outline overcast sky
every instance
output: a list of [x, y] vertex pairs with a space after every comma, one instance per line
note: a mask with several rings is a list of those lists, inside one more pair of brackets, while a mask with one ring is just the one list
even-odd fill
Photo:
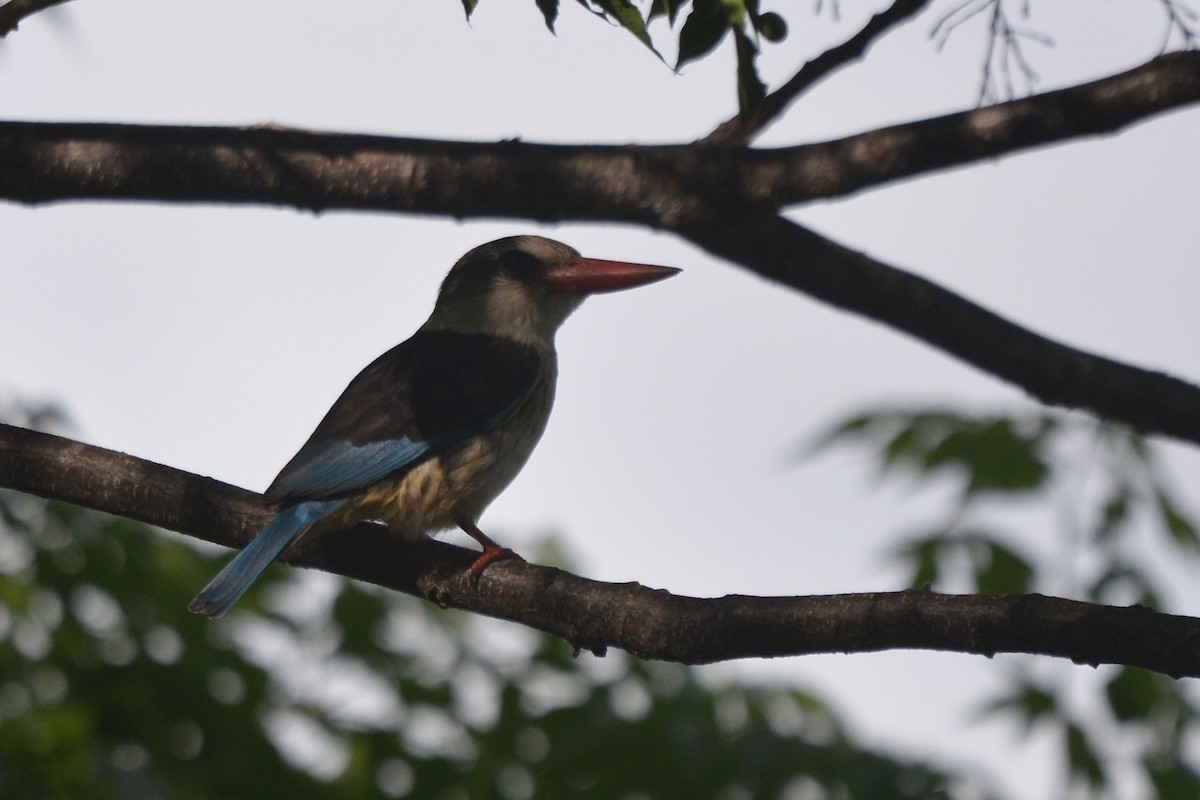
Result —
[[[855, 592], [900, 589], [902, 576], [882, 555], [900, 535], [933, 518], [941, 493], [877, 483], [862, 453], [846, 452], [792, 464], [793, 450], [825, 425], [861, 407], [892, 403], [1000, 410], [1030, 408], [1022, 393], [891, 330], [782, 290], [673, 238], [625, 226], [469, 221], [339, 212], [320, 215], [268, 208], [73, 203], [37, 209], [0, 205], [0, 393], [63, 404], [82, 440], [262, 491], [357, 371], [424, 321], [444, 273], [466, 249], [500, 236], [535, 232], [565, 241], [587, 255], [676, 265], [686, 272], [673, 281], [588, 301], [559, 334], [561, 373], [557, 406], [546, 436], [523, 474], [483, 517], [481, 528], [518, 550], [546, 532], [561, 532], [583, 575], [697, 595]], [[133, 0], [78, 0], [31, 19], [0, 43], [0, 114], [9, 119], [244, 125], [268, 122], [304, 128], [485, 141], [512, 137], [545, 142], [686, 142], [703, 135], [735, 110], [732, 54], [726, 50], [675, 75], [630, 37], [565, 2], [556, 37], [546, 32], [533, 2], [484, 2], [468, 25], [457, 2], [370, 0], [329, 6], [294, 2], [176, 4]], [[797, 210], [794, 216], [844, 244], [926, 276], [1042, 333], [1102, 354], [1197, 380], [1200, 282], [1196, 239], [1200, 112], [1162, 116], [1119, 135], [1050, 148]], [[1021, 798], [1046, 797], [1050, 742], [1030, 747], [1003, 725], [968, 725], [981, 694], [1011, 662], [948, 654], [893, 653], [716, 666], [713, 675], [753, 674], [828, 691], [868, 742], [947, 759], [991, 752]], [[936, 18], [926, 15], [806, 97], [761, 142], [770, 145], [802, 143], [973, 106], [978, 89], [983, 20], [962, 29], [939, 54], [927, 36]], [[1029, 50], [1045, 90], [1134, 66], [1156, 53], [1165, 28], [1153, 2], [1037, 4], [1031, 26], [1053, 34], [1056, 47]], [[862, 26], [858, 4], [842, 3], [843, 20], [795, 17], [790, 40], [767, 51], [762, 70], [776, 85], [809, 56]], [[1200, 457], [1194, 448], [1165, 447], [1183, 500], [1200, 507]], [[1050, 511], [1024, 520], [1030, 548], [1048, 547], [1054, 515]], [[1200, 592], [1180, 569], [1176, 611], [1200, 614]], [[1086, 682], [1085, 669], [1062, 664], [1059, 677]]]

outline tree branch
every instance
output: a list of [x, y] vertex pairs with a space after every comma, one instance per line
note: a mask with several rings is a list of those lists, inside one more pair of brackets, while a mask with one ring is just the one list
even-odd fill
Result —
[[751, 119], [745, 120], [739, 116], [727, 120], [701, 141], [705, 144], [727, 146], [740, 146], [746, 144], [784, 112], [803, 92], [833, 72], [862, 57], [870, 45], [894, 27], [922, 11], [930, 0], [895, 0], [892, 6], [873, 16], [864, 28], [847, 41], [826, 51], [804, 65], [797, 74], [775, 91], [767, 95]]
[[[615, 584], [592, 581], [555, 569], [512, 560], [489, 566], [477, 588], [468, 577], [476, 552], [429, 540], [414, 545], [397, 541], [377, 526], [366, 524], [299, 543], [285, 554], [287, 563], [316, 567], [456, 607], [527, 625], [598, 653], [613, 645], [640, 657], [696, 664], [739, 658], [875, 651], [916, 648], [991, 655], [1007, 651], [1055, 656], [1086, 664], [1110, 663], [1141, 667], [1177, 677], [1200, 677], [1200, 620], [1163, 614], [1144, 607], [1115, 608], [1037, 595], [954, 596], [915, 591], [804, 597], [753, 597], [736, 595], [707, 599], [678, 596], [632, 583]], [[230, 546], [243, 546], [271, 515], [259, 496], [217, 481], [51, 435], [0, 424], [0, 485], [148, 522]]]
[[1183, 381], [1068, 348], [1024, 329], [932, 283], [831, 242], [776, 215], [781, 205], [824, 197], [1072, 137], [1111, 130], [1200, 99], [1200, 52], [1165, 55], [1123, 75], [986, 109], [871, 132], [837, 142], [770, 151], [706, 146], [555, 146], [511, 142], [479, 144], [305, 132], [268, 127], [244, 129], [0, 122], [0, 196], [28, 203], [87, 198], [281, 204], [313, 209], [371, 209], [454, 216], [627, 222], [674, 231], [714, 253], [814, 297], [896, 327], [1023, 388], [1046, 403], [1086, 409], [1147, 431], [1200, 443], [1200, 389]]
[[818, 199], [844, 196], [860, 190], [953, 167], [959, 167], [1081, 137], [1114, 132], [1165, 112], [1200, 102], [1200, 50], [1165, 54], [1129, 71], [1092, 82], [979, 109], [878, 129], [834, 141], [770, 150], [746, 150], [743, 180], [772, 189], [772, 203], [782, 206]]
[[67, 0], [11, 0], [0, 7], [0, 39], [17, 29], [20, 22], [26, 18], [51, 7], [67, 2]]
[[1060, 344], [1015, 324], [930, 281], [837, 244], [793, 222], [773, 214], [738, 217], [733, 210], [714, 210], [712, 218], [680, 232], [715, 255], [741, 263], [756, 273], [844, 309], [856, 312], [916, 337], [1025, 390], [1045, 404], [1088, 410], [1108, 419], [1121, 420], [1145, 433], [1162, 434], [1200, 444], [1200, 387], [1161, 373], [1137, 368]]
[[149, 126], [84, 123], [0, 122], [0, 197], [31, 204], [78, 199], [104, 199], [277, 204], [313, 210], [352, 209], [517, 217], [541, 220], [601, 219], [669, 227], [707, 201], [776, 208], [853, 193], [862, 189], [1085, 136], [1110, 133], [1153, 116], [1200, 101], [1200, 51], [1169, 53], [1127, 72], [1085, 84], [985, 108], [879, 129], [834, 141], [767, 150], [704, 145], [624, 146], [559, 146], [517, 142], [473, 143], [301, 131], [269, 126], [246, 128]]

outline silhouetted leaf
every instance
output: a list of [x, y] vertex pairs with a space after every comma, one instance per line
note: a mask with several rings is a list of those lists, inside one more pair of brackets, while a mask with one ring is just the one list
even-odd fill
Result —
[[543, 15], [546, 26], [552, 32], [554, 31], [559, 9], [559, 0], [536, 0], [536, 4]]
[[730, 23], [720, 0], [696, 0], [680, 32], [678, 56], [675, 69], [679, 69], [687, 62], [704, 56], [711, 52], [730, 31]]
[[658, 54], [645, 27], [645, 21], [636, 6], [629, 0], [578, 0], [584, 7], [599, 9], [601, 13], [617, 22], [620, 26], [632, 34], [658, 56]]
[[674, 26], [677, 20], [680, 10], [687, 4], [688, 0], [653, 0], [649, 11], [647, 15], [647, 23], [659, 17], [663, 16], [667, 17], [670, 25]]

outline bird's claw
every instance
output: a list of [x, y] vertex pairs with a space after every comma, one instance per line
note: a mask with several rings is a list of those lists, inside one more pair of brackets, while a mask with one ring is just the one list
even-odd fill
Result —
[[486, 567], [494, 561], [514, 559], [524, 561], [522, 557], [514, 551], [508, 548], [495, 546], [485, 548], [482, 554], [474, 561], [469, 569], [470, 579], [473, 586], [478, 586], [481, 574]]

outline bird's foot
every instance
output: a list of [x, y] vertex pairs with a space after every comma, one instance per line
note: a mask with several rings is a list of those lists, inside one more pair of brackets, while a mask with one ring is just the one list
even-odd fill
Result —
[[483, 553], [473, 562], [469, 570], [472, 585], [478, 585], [483, 570], [494, 561], [514, 559], [524, 561], [522, 557], [511, 549], [495, 545], [491, 547], [485, 546]]
[[522, 557], [510, 549], [501, 546], [481, 531], [472, 521], [461, 521], [458, 526], [482, 546], [483, 552], [472, 564], [469, 571], [472, 584], [477, 586], [483, 570], [494, 561], [512, 559], [524, 561]]

